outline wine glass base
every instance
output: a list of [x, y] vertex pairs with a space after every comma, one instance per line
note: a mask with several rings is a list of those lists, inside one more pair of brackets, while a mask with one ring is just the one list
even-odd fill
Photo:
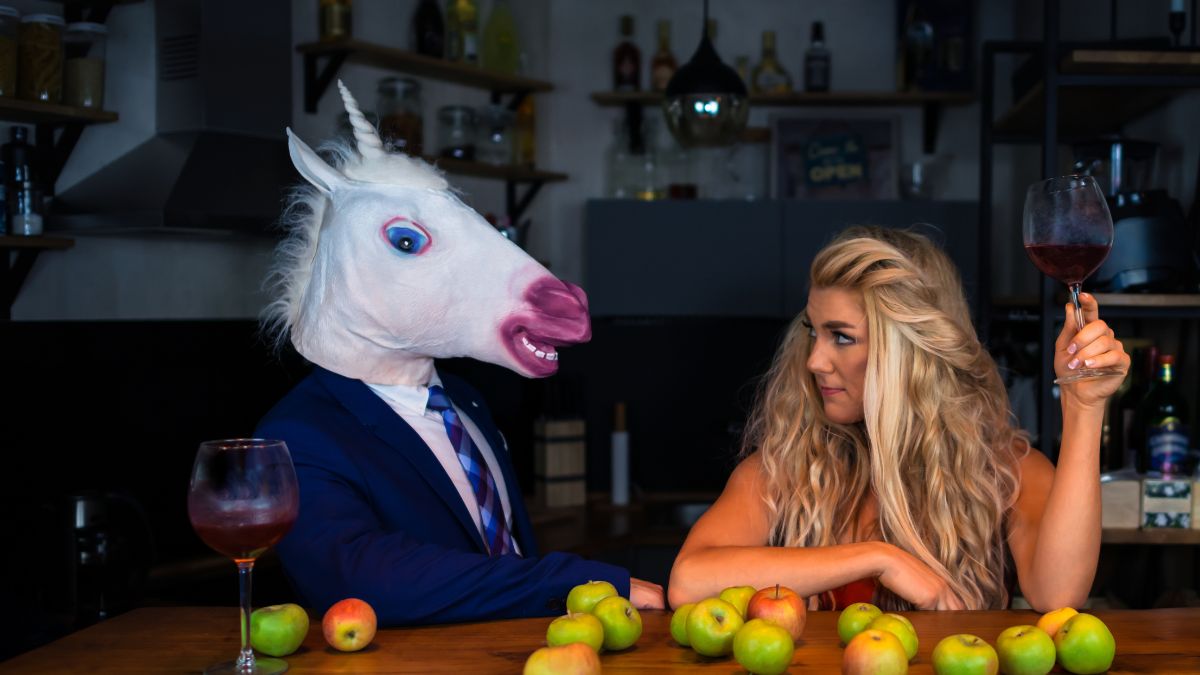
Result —
[[237, 661], [229, 661], [211, 666], [203, 671], [205, 675], [277, 675], [288, 671], [288, 665], [286, 661], [276, 658], [266, 658], [256, 657], [253, 668], [239, 668]]
[[1067, 375], [1054, 379], [1055, 384], [1063, 384], [1075, 382], [1083, 380], [1107, 377], [1124, 377], [1125, 373], [1119, 370], [1113, 369], [1100, 369], [1082, 368]]

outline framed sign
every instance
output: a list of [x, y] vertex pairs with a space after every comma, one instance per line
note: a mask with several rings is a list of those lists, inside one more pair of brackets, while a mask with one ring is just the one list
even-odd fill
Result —
[[898, 120], [890, 117], [803, 117], [781, 116], [772, 119], [771, 171], [772, 197], [785, 199], [898, 199]]

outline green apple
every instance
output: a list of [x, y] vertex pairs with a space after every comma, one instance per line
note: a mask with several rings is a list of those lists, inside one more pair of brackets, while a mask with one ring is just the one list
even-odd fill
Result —
[[999, 658], [1000, 670], [1007, 675], [1045, 675], [1053, 669], [1056, 659], [1056, 650], [1052, 639], [1042, 629], [1028, 625], [1021, 625], [1007, 628], [997, 636], [996, 648]]
[[868, 624], [867, 628], [887, 631], [896, 636], [904, 647], [907, 657], [910, 661], [916, 656], [919, 643], [917, 634], [911, 622], [906, 617], [892, 613], [886, 613], [875, 618]]
[[757, 591], [754, 587], [748, 586], [739, 586], [723, 589], [719, 595], [719, 599], [723, 600], [734, 606], [738, 611], [741, 616], [745, 619], [747, 611], [747, 607], [750, 599]]
[[298, 605], [292, 603], [265, 607], [253, 611], [251, 615], [251, 644], [254, 649], [264, 654], [275, 657], [287, 656], [295, 652], [299, 647], [308, 633], [310, 623], [308, 613]]
[[698, 603], [693, 607], [686, 620], [687, 637], [693, 650], [704, 656], [725, 656], [731, 652], [734, 636], [744, 624], [743, 618], [734, 606], [727, 602], [718, 598], [709, 598]]
[[686, 625], [687, 618], [691, 611], [695, 607], [695, 603], [687, 603], [676, 609], [672, 615], [670, 623], [670, 632], [674, 640], [681, 646], [685, 647], [690, 646], [687, 634]]
[[838, 634], [843, 644], [848, 645], [851, 639], [866, 628], [868, 624], [883, 613], [879, 608], [869, 603], [855, 603], [843, 610], [838, 619], [837, 626]]
[[1086, 675], [1105, 672], [1110, 668], [1115, 656], [1115, 639], [1106, 625], [1098, 618], [1091, 614], [1081, 613], [1068, 619], [1057, 632], [1054, 638], [1059, 664], [1068, 671], [1080, 675]]
[[566, 608], [569, 613], [586, 613], [591, 612], [595, 605], [602, 599], [618, 595], [616, 588], [610, 583], [606, 581], [590, 581], [585, 584], [581, 584], [574, 587], [569, 591], [566, 602]]
[[537, 650], [528, 658], [523, 669], [523, 675], [601, 675], [601, 663], [597, 652], [581, 642], [560, 646], [545, 647]]
[[634, 644], [642, 634], [643, 626], [640, 614], [627, 599], [619, 596], [612, 596], [600, 600], [595, 606], [592, 612], [602, 625], [604, 634], [603, 645], [605, 649], [615, 651], [626, 649]]
[[578, 642], [586, 644], [599, 652], [603, 645], [605, 632], [603, 625], [597, 617], [587, 613], [569, 613], [553, 620], [547, 628], [546, 641], [549, 646], [559, 646]]
[[936, 675], [996, 675], [999, 669], [999, 660], [995, 649], [983, 639], [970, 634], [957, 634], [945, 638], [936, 645], [930, 658]]
[[794, 653], [794, 642], [790, 634], [786, 629], [762, 619], [753, 619], [746, 623], [734, 636], [732, 647], [736, 661], [754, 675], [777, 675], [787, 670]]
[[875, 629], [864, 629], [851, 639], [844, 650], [842, 660], [842, 675], [903, 675], [908, 672], [908, 659], [903, 646], [895, 635], [889, 632]]

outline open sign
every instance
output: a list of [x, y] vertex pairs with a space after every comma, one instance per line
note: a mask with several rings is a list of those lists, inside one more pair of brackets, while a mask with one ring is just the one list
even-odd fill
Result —
[[841, 133], [824, 136], [812, 136], [805, 145], [804, 160], [804, 179], [809, 188], [813, 189], [834, 186], [842, 186], [868, 180], [868, 156], [865, 145], [857, 134], [849, 133]]

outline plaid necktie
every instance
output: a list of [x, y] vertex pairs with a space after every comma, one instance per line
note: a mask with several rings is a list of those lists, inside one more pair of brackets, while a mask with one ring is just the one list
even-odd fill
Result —
[[506, 522], [497, 486], [482, 454], [465, 429], [449, 398], [441, 387], [436, 385], [430, 387], [427, 408], [440, 413], [447, 433], [474, 492], [488, 550], [492, 557], [514, 552], [513, 541]]

